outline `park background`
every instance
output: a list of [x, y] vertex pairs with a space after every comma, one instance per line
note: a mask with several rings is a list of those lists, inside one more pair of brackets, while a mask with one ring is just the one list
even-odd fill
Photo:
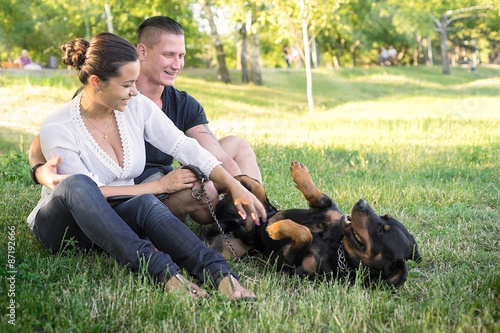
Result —
[[449, 72], [447, 64], [458, 65], [468, 61], [485, 64], [498, 62], [500, 51], [500, 7], [497, 0], [469, 0], [377, 1], [299, 0], [251, 1], [231, 0], [174, 1], [150, 0], [143, 1], [63, 0], [40, 0], [36, 1], [0, 0], [0, 60], [7, 63], [16, 59], [23, 49], [27, 49], [34, 61], [48, 67], [61, 67], [59, 46], [64, 42], [79, 37], [89, 40], [93, 35], [103, 31], [113, 32], [136, 44], [136, 28], [145, 18], [156, 15], [167, 15], [181, 23], [186, 31], [186, 67], [201, 67], [218, 68], [220, 77], [225, 83], [230, 79], [226, 69], [242, 69], [242, 80], [260, 84], [259, 68], [282, 68], [286, 66], [282, 52], [285, 42], [296, 54], [294, 66], [303, 67], [309, 63], [314, 68], [319, 67], [332, 68], [377, 65], [380, 49], [392, 45], [397, 51], [397, 63], [403, 65], [442, 64], [444, 72]]
[[[409, 262], [408, 281], [396, 292], [381, 285], [374, 289], [321, 279], [303, 280], [281, 274], [261, 256], [254, 253], [231, 265], [259, 297], [259, 303], [236, 306], [214, 294], [211, 300], [197, 303], [178, 295], [169, 295], [154, 287], [144, 272], [133, 275], [108, 256], [100, 253], [53, 255], [43, 249], [27, 226], [26, 217], [38, 201], [40, 188], [29, 177], [27, 151], [44, 118], [69, 100], [80, 84], [74, 72], [61, 67], [32, 71], [0, 68], [0, 225], [1, 229], [0, 254], [0, 332], [328, 332], [500, 332], [500, 108], [500, 70], [489, 54], [498, 53], [498, 3], [481, 1], [367, 2], [306, 2], [314, 19], [306, 21], [311, 68], [308, 76], [299, 1], [274, 1], [272, 9], [259, 2], [212, 2], [213, 20], [226, 18], [226, 31], [220, 30], [220, 44], [207, 32], [208, 22], [201, 3], [146, 1], [139, 3], [109, 1], [109, 17], [104, 2], [82, 1], [21, 2], [0, 0], [1, 61], [15, 58], [23, 47], [29, 49], [33, 59], [47, 66], [50, 55], [58, 57], [60, 42], [108, 30], [108, 16], [115, 32], [135, 43], [135, 27], [147, 16], [162, 14], [175, 18], [185, 26], [189, 60], [175, 86], [190, 93], [204, 105], [212, 128], [218, 137], [235, 134], [246, 138], [255, 149], [271, 202], [282, 208], [305, 207], [305, 202], [289, 177], [290, 158], [305, 163], [319, 188], [336, 200], [345, 213], [362, 196], [381, 214], [391, 213], [406, 225], [418, 242], [423, 259], [421, 264]], [[283, 42], [298, 43], [303, 53], [300, 67], [286, 68], [281, 52]], [[255, 19], [248, 30], [248, 84], [238, 51], [242, 25], [248, 16]], [[448, 12], [453, 19], [447, 31], [446, 54], [449, 73], [444, 72], [437, 22]], [[401, 52], [396, 67], [378, 65], [379, 46], [392, 44]], [[11, 294], [12, 283], [8, 281], [8, 239], [15, 229], [15, 295]], [[230, 84], [223, 82], [215, 45], [223, 46]], [[7, 304], [15, 300], [15, 327], [9, 323]], [[251, 41], [259, 44], [258, 62], [251, 61]], [[472, 73], [464, 58], [477, 60], [477, 69]], [[312, 35], [315, 41], [318, 67], [313, 63]], [[189, 224], [200, 236], [206, 229]], [[431, 40], [431, 54], [425, 48]]]

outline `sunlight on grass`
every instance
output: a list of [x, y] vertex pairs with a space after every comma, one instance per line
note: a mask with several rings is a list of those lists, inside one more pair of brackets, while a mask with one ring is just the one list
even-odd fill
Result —
[[440, 84], [422, 80], [420, 80], [403, 76], [392, 75], [386, 74], [387, 75], [375, 74], [377, 75], [365, 76], [354, 79], [356, 80], [354, 81], [361, 82], [380, 84], [402, 85], [408, 84], [416, 86], [427, 87], [434, 87], [436, 88], [441, 86]]
[[0, 96], [2, 96], [2, 103], [0, 103], [0, 126], [21, 130], [33, 134], [37, 134], [40, 126], [45, 118], [50, 114], [67, 103], [71, 96], [69, 88], [42, 86], [26, 84], [24, 85], [18, 85], [10, 87], [0, 87]]
[[333, 121], [336, 119], [347, 119], [355, 121], [365, 119], [371, 120], [384, 119], [403, 119], [442, 118], [461, 118], [465, 119], [475, 118], [479, 119], [484, 118], [500, 119], [500, 110], [496, 109], [500, 100], [500, 98], [474, 96], [461, 99], [452, 98], [446, 99], [434, 97], [413, 97], [404, 99], [388, 97], [377, 101], [359, 102], [354, 102], [348, 103], [328, 111], [317, 114], [318, 120], [323, 121]]

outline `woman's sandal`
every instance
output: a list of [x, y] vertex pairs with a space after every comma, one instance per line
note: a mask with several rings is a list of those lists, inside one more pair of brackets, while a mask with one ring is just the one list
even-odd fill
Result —
[[[242, 290], [239, 290], [237, 285], [235, 281], [236, 281], [232, 274], [230, 274], [225, 277], [228, 277], [230, 290], [229, 297], [231, 301], [242, 302], [253, 302], [257, 301], [257, 297], [251, 292], [244, 289], [240, 286], [243, 290], [244, 291], [248, 292], [250, 294], [247, 296], [242, 296], [243, 294]], [[240, 293], [240, 297], [237, 297], [233, 295], [238, 292]]]
[[198, 299], [208, 297], [207, 292], [200, 288], [200, 287], [184, 278], [181, 274], [177, 273], [168, 280], [165, 286], [165, 291], [168, 292], [182, 291], [181, 288], [186, 291], [188, 291], [190, 296], [194, 299]]

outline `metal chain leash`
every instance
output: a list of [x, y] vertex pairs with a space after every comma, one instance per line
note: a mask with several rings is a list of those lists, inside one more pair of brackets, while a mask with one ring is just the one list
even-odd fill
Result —
[[338, 249], [338, 266], [340, 270], [341, 276], [345, 276], [346, 274], [346, 267], [347, 269], [346, 260], [344, 254], [344, 247], [343, 240], [342, 240]]
[[218, 227], [220, 234], [223, 236], [225, 243], [235, 258], [237, 263], [240, 261], [240, 257], [237, 255], [235, 250], [224, 231], [217, 217], [216, 216], [215, 211], [211, 202], [204, 188], [205, 179], [203, 176], [201, 180], [200, 178], [201, 185], [199, 190], [192, 188], [192, 197], [199, 201], [204, 195], [207, 204], [209, 208], [210, 213], [213, 219], [216, 223]]

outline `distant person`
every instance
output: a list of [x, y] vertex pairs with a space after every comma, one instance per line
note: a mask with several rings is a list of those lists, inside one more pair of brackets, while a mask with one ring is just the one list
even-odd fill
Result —
[[292, 61], [294, 62], [294, 66], [295, 68], [299, 68], [301, 67], [300, 52], [300, 48], [298, 43], [296, 42], [293, 47], [292, 52]]
[[391, 65], [396, 65], [397, 63], [397, 52], [393, 45], [390, 45], [388, 50], [387, 51], [387, 56], [388, 60]]
[[33, 63], [31, 58], [29, 57], [27, 49], [23, 49], [19, 58], [18, 58], [13, 62], [21, 66], [25, 69], [37, 70], [42, 68], [39, 64]]
[[284, 59], [285, 59], [287, 66], [287, 68], [291, 68], [291, 51], [288, 45], [288, 43], [285, 43], [282, 50]]
[[385, 47], [381, 47], [381, 50], [379, 54], [379, 65], [381, 66], [385, 66], [387, 64], [388, 56], [388, 52], [386, 48]]
[[490, 51], [489, 58], [489, 64], [494, 64], [496, 57], [496, 55], [494, 51], [492, 51], [491, 53]]
[[474, 60], [470, 59], [472, 60], [468, 60], [469, 68], [468, 72], [471, 74], [475, 74], [476, 76], [479, 75], [476, 68], [476, 64], [475, 64]]
[[23, 66], [23, 67], [32, 63], [32, 61], [28, 54], [28, 51], [25, 49], [24, 48], [21, 52], [21, 53], [20, 57], [13, 61], [17, 64]]

